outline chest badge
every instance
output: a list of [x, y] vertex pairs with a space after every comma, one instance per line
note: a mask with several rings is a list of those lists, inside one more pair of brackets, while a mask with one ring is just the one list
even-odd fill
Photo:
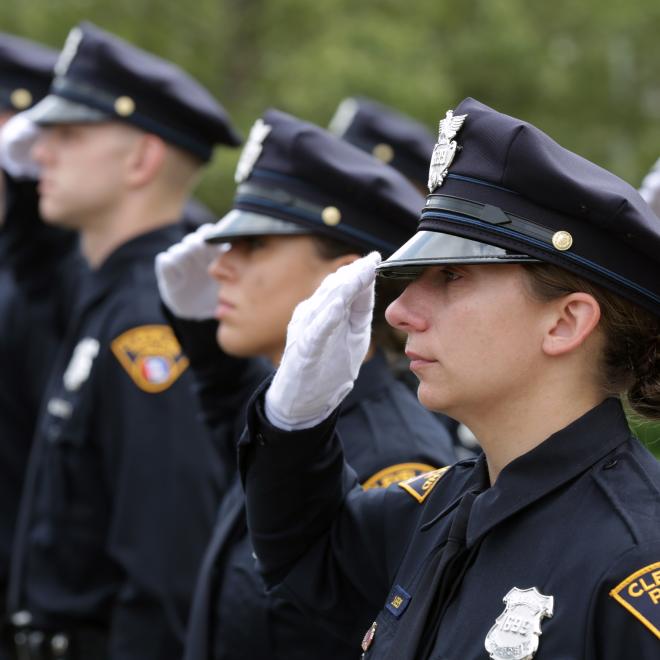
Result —
[[77, 391], [80, 387], [89, 377], [93, 363], [99, 352], [100, 346], [99, 341], [94, 338], [87, 337], [82, 339], [76, 346], [72, 354], [72, 356], [63, 376], [63, 381], [65, 388], [69, 391]]
[[541, 594], [536, 588], [520, 589], [514, 586], [503, 599], [506, 606], [504, 612], [498, 616], [495, 623], [489, 631], [485, 639], [485, 647], [492, 659], [497, 660], [530, 660], [535, 654], [538, 648], [541, 631], [541, 620], [545, 617], [549, 618], [553, 617], [554, 597]]

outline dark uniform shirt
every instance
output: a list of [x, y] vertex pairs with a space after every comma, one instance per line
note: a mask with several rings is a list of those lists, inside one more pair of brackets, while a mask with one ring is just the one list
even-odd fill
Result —
[[0, 233], [0, 318], [3, 322], [0, 337], [0, 473], [0, 612], [4, 612], [11, 551], [16, 517], [40, 401], [58, 345], [63, 333], [66, 313], [65, 307], [71, 300], [60, 295], [65, 279], [76, 266], [72, 257], [77, 242], [74, 233], [43, 225], [39, 217], [35, 182], [19, 182], [5, 175], [6, 206], [0, 213], [4, 217]]
[[[186, 653], [186, 660], [225, 660], [250, 658], [291, 660], [309, 658], [335, 660], [355, 657], [355, 647], [346, 644], [341, 637], [328, 638], [318, 621], [305, 615], [290, 598], [267, 594], [246, 529], [243, 492], [240, 483], [236, 483], [230, 495], [224, 499], [218, 514], [217, 524], [199, 578], [190, 622]], [[367, 488], [385, 486], [436, 467], [454, 463], [454, 456], [449, 433], [435, 417], [422, 408], [408, 388], [394, 378], [382, 354], [378, 353], [363, 365], [353, 390], [342, 404], [338, 427], [347, 458]], [[298, 496], [304, 499], [308, 496], [304, 489]]]
[[99, 268], [83, 279], [79, 303], [57, 358], [41, 412], [20, 513], [10, 584], [10, 611], [29, 610], [34, 628], [78, 634], [91, 628], [109, 636], [108, 655], [112, 658], [180, 658], [183, 632], [196, 572], [209, 536], [221, 486], [213, 448], [201, 422], [185, 356], [161, 313], [153, 265], [154, 255], [182, 238], [182, 229], [176, 225], [141, 235], [118, 248]]
[[660, 658], [660, 465], [631, 434], [619, 401], [610, 398], [508, 465], [490, 488], [484, 456], [388, 488], [362, 492], [352, 471], [346, 467], [332, 417], [314, 429], [288, 433], [276, 430], [266, 421], [258, 398], [248, 411], [248, 433], [241, 442], [241, 469], [246, 489], [248, 523], [262, 570], [274, 592], [292, 593], [305, 607], [323, 617], [330, 630], [359, 647], [364, 630], [364, 612], [374, 607], [382, 610], [362, 642], [366, 658], [395, 660], [475, 660], [483, 658], [615, 660]]

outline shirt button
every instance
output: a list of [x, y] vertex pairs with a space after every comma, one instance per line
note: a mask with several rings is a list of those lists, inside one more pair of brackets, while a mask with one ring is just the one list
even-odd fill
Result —
[[256, 436], [257, 443], [261, 446], [265, 446], [266, 444], [266, 440], [262, 433], [258, 432]]

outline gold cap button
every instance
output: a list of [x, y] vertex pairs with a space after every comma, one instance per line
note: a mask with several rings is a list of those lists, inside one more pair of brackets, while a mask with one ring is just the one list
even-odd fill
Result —
[[10, 97], [10, 101], [13, 107], [19, 110], [23, 110], [30, 106], [33, 99], [32, 95], [29, 90], [22, 88], [17, 88], [11, 93]]
[[114, 108], [116, 113], [120, 116], [125, 117], [130, 116], [135, 110], [135, 103], [131, 97], [127, 96], [121, 96], [116, 99], [114, 104]]
[[339, 224], [341, 220], [341, 213], [338, 208], [333, 206], [329, 206], [324, 208], [322, 212], [322, 219], [324, 223], [329, 226], [335, 226]]
[[375, 145], [372, 151], [373, 156], [374, 156], [383, 162], [388, 163], [392, 161], [394, 157], [394, 151], [392, 147], [388, 144], [384, 143], [380, 143]]
[[552, 243], [555, 248], [560, 251], [565, 251], [571, 248], [573, 242], [573, 238], [571, 234], [566, 231], [562, 230], [554, 233], [552, 239]]

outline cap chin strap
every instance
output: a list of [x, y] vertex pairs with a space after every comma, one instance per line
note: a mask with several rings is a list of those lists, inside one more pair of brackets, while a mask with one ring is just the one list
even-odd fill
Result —
[[480, 203], [456, 197], [444, 195], [428, 195], [425, 208], [431, 210], [455, 213], [495, 225], [504, 226], [521, 234], [535, 238], [551, 244], [554, 232], [531, 221], [521, 217], [504, 211], [499, 207], [492, 205]]

